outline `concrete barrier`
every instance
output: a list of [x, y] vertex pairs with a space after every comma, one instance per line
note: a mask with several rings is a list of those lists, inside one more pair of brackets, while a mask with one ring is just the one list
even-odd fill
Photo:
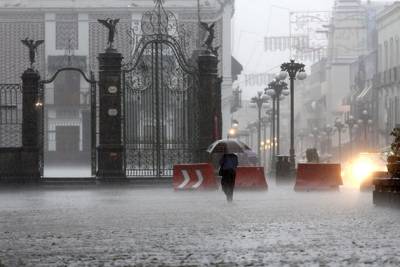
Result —
[[294, 186], [295, 191], [302, 191], [325, 190], [338, 190], [339, 186], [343, 184], [341, 174], [341, 164], [329, 164], [307, 163], [302, 164], [298, 164], [295, 188]]
[[203, 163], [199, 164], [185, 164], [175, 165], [173, 171], [173, 186], [175, 190], [214, 190], [218, 188], [216, 178], [214, 174], [213, 168], [211, 164]]
[[236, 174], [235, 189], [240, 189], [261, 190], [267, 190], [268, 186], [264, 172], [264, 168], [262, 167], [238, 167], [237, 170]]

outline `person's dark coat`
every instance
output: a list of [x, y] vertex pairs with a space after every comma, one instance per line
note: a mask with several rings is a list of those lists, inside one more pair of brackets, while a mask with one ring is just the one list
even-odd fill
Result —
[[232, 154], [224, 154], [221, 159], [220, 162], [220, 174], [222, 177], [221, 181], [221, 185], [223, 190], [226, 195], [228, 201], [231, 202], [233, 198], [233, 194], [235, 183], [236, 174], [236, 170], [238, 165], [238, 158], [236, 155]]

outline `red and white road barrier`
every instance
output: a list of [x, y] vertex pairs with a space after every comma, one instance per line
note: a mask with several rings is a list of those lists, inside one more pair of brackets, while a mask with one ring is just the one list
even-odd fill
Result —
[[335, 190], [339, 189], [339, 186], [343, 184], [341, 174], [341, 164], [327, 164], [307, 163], [302, 164], [298, 164], [297, 174], [296, 178], [295, 191], [301, 191], [324, 190]]
[[173, 185], [175, 190], [204, 190], [217, 189], [217, 183], [216, 178], [214, 174], [213, 168], [211, 164], [203, 163], [205, 164], [185, 164], [175, 165], [173, 171]]
[[236, 174], [235, 189], [241, 189], [262, 190], [266, 190], [268, 189], [268, 185], [266, 179], [263, 167], [238, 167], [237, 170]]

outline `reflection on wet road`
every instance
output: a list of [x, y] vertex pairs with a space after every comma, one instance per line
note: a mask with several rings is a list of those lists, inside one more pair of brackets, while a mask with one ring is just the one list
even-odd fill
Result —
[[132, 265], [157, 266], [163, 264], [170, 266], [216, 265], [225, 266], [255, 266], [297, 264], [301, 265], [336, 264], [340, 265], [371, 264], [378, 266], [386, 264], [400, 264], [398, 249], [400, 245], [400, 211], [373, 207], [371, 193], [360, 193], [356, 190], [344, 189], [340, 192], [326, 193], [294, 193], [290, 188], [282, 189], [271, 188], [267, 193], [237, 192], [232, 206], [226, 203], [222, 192], [200, 193], [196, 192], [176, 193], [169, 189], [139, 189], [118, 187], [110, 188], [89, 187], [81, 190], [54, 189], [0, 190], [0, 260], [7, 266], [16, 266], [24, 264], [31, 266], [82, 265]]

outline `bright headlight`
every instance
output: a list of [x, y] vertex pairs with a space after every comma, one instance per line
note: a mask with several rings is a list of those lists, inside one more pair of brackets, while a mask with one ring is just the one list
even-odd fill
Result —
[[358, 188], [362, 185], [367, 185], [372, 183], [372, 179], [375, 172], [386, 172], [386, 162], [383, 160], [381, 155], [377, 153], [360, 153], [354, 160], [350, 161], [346, 164], [343, 165], [344, 176], [343, 176], [345, 184]]
[[368, 160], [359, 160], [355, 162], [352, 167], [352, 176], [356, 181], [360, 183], [362, 182], [371, 175], [374, 170], [374, 167], [372, 162]]

